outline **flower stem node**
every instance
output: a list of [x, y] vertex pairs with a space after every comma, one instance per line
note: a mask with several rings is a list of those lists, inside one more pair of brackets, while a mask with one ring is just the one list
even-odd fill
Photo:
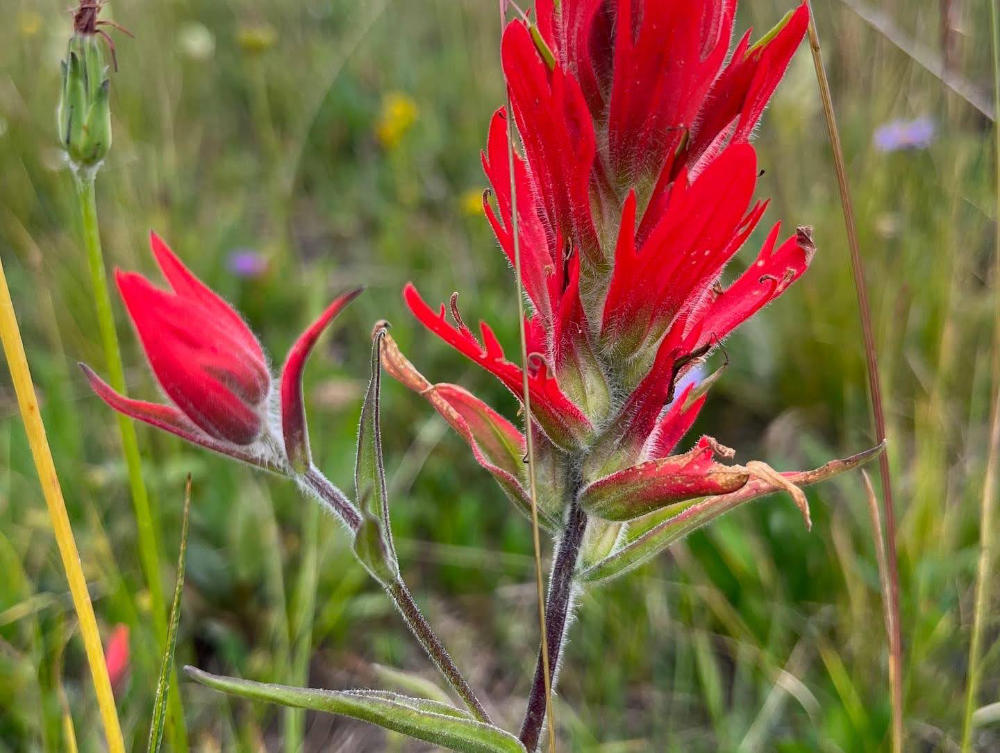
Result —
[[98, 168], [108, 152], [112, 139], [109, 99], [110, 82], [107, 76], [108, 67], [105, 63], [100, 41], [95, 34], [76, 34], [70, 39], [66, 59], [62, 63], [62, 90], [57, 115], [57, 124], [60, 142], [75, 172]]

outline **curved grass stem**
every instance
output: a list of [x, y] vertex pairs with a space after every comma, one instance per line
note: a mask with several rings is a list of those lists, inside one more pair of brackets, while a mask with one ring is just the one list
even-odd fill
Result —
[[[845, 162], [830, 89], [824, 66], [821, 47], [811, 1], [809, 5], [810, 16], [808, 36], [831, 146], [850, 253], [850, 261], [863, 335], [869, 393], [872, 409], [876, 440], [880, 444], [886, 440], [886, 427], [883, 399], [863, 263], [860, 251], [854, 211], [849, 188]], [[889, 628], [889, 677], [892, 712], [892, 753], [902, 753], [904, 745], [902, 651], [899, 600], [899, 585], [895, 514], [888, 453], [879, 456], [879, 468], [885, 516], [885, 546], [889, 581], [887, 592], [887, 624]], [[876, 530], [873, 535], [880, 536]]]
[[[980, 531], [980, 548], [976, 584], [975, 603], [969, 655], [961, 750], [964, 753], [972, 752], [973, 720], [982, 673], [982, 644], [992, 588], [994, 563], [996, 555], [995, 513], [997, 501], [998, 469], [1000, 462], [1000, 126], [994, 122], [995, 178], [996, 215], [994, 221], [996, 235], [993, 284], [995, 313], [992, 379], [993, 392], [989, 441], [986, 459], [986, 470], [982, 492]], [[990, 12], [994, 85], [994, 106], [1000, 109], [1000, 14], [997, 0], [990, 0]]]
[[48, 443], [5, 275], [0, 261], [0, 335], [32, 454], [48, 509], [49, 516], [76, 612], [107, 743], [110, 753], [124, 753], [125, 748], [95, 616], [81, 564], [79, 551], [76, 545], [54, 463]]

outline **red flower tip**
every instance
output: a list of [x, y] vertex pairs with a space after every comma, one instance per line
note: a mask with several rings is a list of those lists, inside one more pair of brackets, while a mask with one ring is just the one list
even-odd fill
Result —
[[270, 390], [271, 377], [261, 346], [237, 312], [192, 274], [155, 233], [150, 233], [152, 253], [169, 285], [169, 291], [158, 289], [140, 274], [115, 270], [116, 283], [142, 344], [152, 369], [165, 393], [192, 423], [214, 439], [242, 446], [253, 444], [260, 436], [264, 423], [265, 403]]
[[355, 299], [364, 289], [359, 287], [336, 298], [327, 308], [300, 336], [290, 350], [282, 371], [280, 391], [281, 395], [281, 413], [282, 429], [286, 454], [292, 467], [300, 472], [304, 471], [311, 462], [302, 389], [302, 375], [306, 361], [321, 334], [343, 309]]

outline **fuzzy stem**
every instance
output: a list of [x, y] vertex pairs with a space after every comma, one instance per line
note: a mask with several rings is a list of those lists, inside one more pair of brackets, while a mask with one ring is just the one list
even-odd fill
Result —
[[[993, 565], [996, 553], [995, 513], [997, 501], [998, 466], [1000, 462], [1000, 317], [1000, 274], [1000, 125], [994, 122], [995, 176], [996, 186], [995, 249], [993, 289], [995, 313], [992, 381], [993, 389], [990, 437], [986, 460], [986, 470], [982, 493], [980, 531], [980, 549], [976, 583], [975, 604], [969, 655], [969, 663], [964, 713], [961, 752], [971, 753], [975, 709], [982, 676], [982, 646], [985, 624], [988, 620], [989, 603], [992, 590]], [[994, 106], [1000, 111], [1000, 17], [996, 0], [990, 0], [990, 11], [994, 89]]]
[[[96, 202], [94, 173], [77, 172], [75, 176], [75, 185], [99, 329], [105, 355], [109, 385], [122, 395], [127, 395], [123, 364], [113, 314], [100, 238]], [[153, 625], [158, 644], [164, 645], [167, 638], [166, 605], [162, 586], [158, 554], [159, 547], [148, 496], [141, 469], [141, 462], [134, 424], [126, 415], [116, 413], [126, 465], [137, 528], [140, 561], [149, 590]], [[172, 747], [182, 753], [188, 750], [187, 738], [182, 707], [178, 693], [176, 672], [172, 670], [168, 692], [168, 707], [171, 724], [169, 729]]]
[[[846, 167], [829, 84], [826, 74], [813, 9], [810, 1], [808, 36], [834, 159], [834, 163], [850, 253], [850, 260], [862, 329], [869, 393], [877, 442], [881, 445], [886, 439], [886, 425], [881, 385], [863, 263], [860, 251], [855, 218], [847, 177]], [[892, 753], [902, 753], [904, 745], [903, 692], [903, 656], [899, 600], [899, 583], [895, 512], [888, 453], [882, 453], [879, 458], [879, 471], [885, 515], [885, 540], [890, 587], [888, 595], [889, 631], [889, 678], [892, 712]]]
[[473, 715], [481, 722], [492, 725], [491, 719], [449, 654], [420, 611], [404, 582], [400, 579], [392, 583], [384, 584], [384, 588], [397, 607], [408, 627], [442, 675], [461, 698]]
[[124, 753], [125, 748], [95, 616], [86, 581], [41, 416], [3, 267], [0, 262], [0, 335], [32, 454], [47, 505], [50, 519], [73, 601], [104, 729], [108, 749], [112, 753]]
[[[401, 577], [394, 582], [380, 583], [399, 611], [408, 627], [442, 675], [478, 720], [492, 725], [489, 716], [438, 637], [421, 613]], [[361, 516], [351, 501], [315, 467], [311, 467], [299, 480], [305, 488], [336, 516], [352, 533], [356, 533], [361, 525]]]
[[558, 667], [560, 655], [568, 628], [573, 599], [574, 576], [579, 553], [587, 523], [587, 515], [575, 500], [575, 490], [568, 514], [566, 526], [559, 542], [550, 577], [545, 615], [547, 632], [545, 637], [548, 657], [547, 663], [545, 649], [540, 650], [526, 712], [519, 738], [530, 753], [537, 749], [541, 730], [549, 703], [549, 695], [556, 682], [556, 673], [552, 672], [551, 685], [547, 680], [546, 664], [554, 668]]
[[356, 533], [361, 524], [361, 515], [343, 492], [337, 487], [315, 466], [311, 466], [298, 480], [308, 492], [333, 514], [336, 518], [348, 528], [352, 534]]

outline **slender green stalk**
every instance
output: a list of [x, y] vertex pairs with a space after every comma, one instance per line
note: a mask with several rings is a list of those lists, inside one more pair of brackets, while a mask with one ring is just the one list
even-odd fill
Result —
[[[862, 329], [869, 393], [877, 442], [881, 445], [886, 439], [886, 427], [883, 399], [863, 263], [860, 251], [854, 212], [848, 182], [845, 162], [830, 89], [824, 66], [812, 3], [809, 2], [810, 19], [808, 30], [809, 41], [829, 135], [850, 253], [850, 260]], [[904, 745], [902, 646], [899, 600], [899, 582], [895, 514], [888, 453], [879, 456], [879, 468], [885, 516], [885, 543], [889, 579], [888, 604], [889, 679], [892, 710], [892, 753], [902, 753]]]
[[[81, 217], [84, 244], [87, 256], [100, 334], [104, 350], [109, 384], [122, 395], [126, 394], [124, 370], [114, 320], [99, 232], [94, 174], [76, 173], [75, 178], [76, 193]], [[131, 419], [116, 413], [124, 453], [137, 528], [140, 559], [150, 594], [154, 630], [159, 644], [164, 647], [167, 637], [166, 608], [160, 573], [158, 540], [152, 517], [148, 495], [141, 471], [141, 462], [135, 429]], [[177, 690], [176, 671], [171, 673], [171, 688], [168, 698], [171, 743], [174, 749], [183, 753], [188, 747], [182, 708]]]
[[32, 454], [48, 509], [49, 516], [76, 612], [107, 743], [109, 753], [124, 753], [125, 748], [95, 615], [50, 448], [46, 436], [24, 348], [3, 269], [0, 262], [0, 336]]
[[[407, 626], [446, 681], [464, 702], [472, 714], [480, 721], [487, 724], [493, 724], [492, 720], [446, 649], [420, 611], [407, 587], [400, 577], [393, 582], [380, 583], [399, 611]], [[314, 465], [299, 479], [300, 485], [316, 499], [355, 535], [361, 525], [362, 521], [358, 511], [342, 491], [328, 480]]]
[[489, 725], [493, 724], [488, 714], [438, 638], [422, 614], [405, 584], [401, 579], [393, 583], [385, 584], [384, 588], [396, 605], [410, 630], [420, 643], [441, 673], [464, 702], [477, 720]]
[[[995, 238], [994, 302], [995, 306], [992, 385], [993, 391], [990, 437], [987, 455], [987, 464], [982, 493], [980, 532], [980, 553], [978, 565], [973, 623], [969, 654], [968, 669], [961, 752], [968, 753], [972, 752], [973, 717], [982, 676], [982, 643], [992, 587], [993, 565], [996, 556], [995, 515], [997, 500], [998, 465], [1000, 461], [1000, 127], [994, 122], [996, 195]], [[997, 7], [997, 0], [990, 0], [994, 86], [994, 104], [1000, 110], [1000, 14]]]

